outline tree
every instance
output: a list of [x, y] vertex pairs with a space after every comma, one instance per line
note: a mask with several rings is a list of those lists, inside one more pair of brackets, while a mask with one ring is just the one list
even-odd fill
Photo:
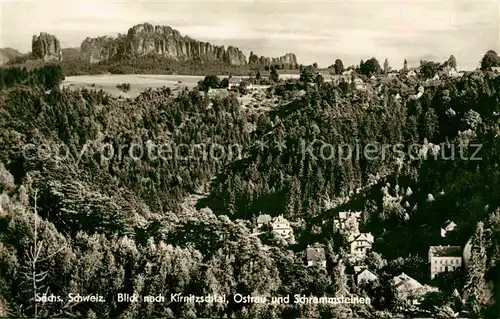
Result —
[[439, 127], [439, 119], [434, 109], [433, 108], [429, 108], [425, 113], [424, 118], [424, 137], [428, 138], [428, 140], [432, 141], [437, 132], [437, 131]]
[[315, 82], [318, 87], [322, 85], [324, 83], [324, 79], [322, 75], [318, 73], [316, 76], [315, 81]]
[[270, 80], [275, 83], [279, 81], [279, 74], [274, 66], [271, 66], [270, 71]]
[[229, 79], [227, 78], [223, 78], [220, 83], [219, 86], [221, 88], [228, 88], [229, 84]]
[[403, 70], [406, 71], [408, 70], [408, 64], [406, 59], [404, 59]]
[[343, 63], [340, 59], [336, 59], [336, 60], [333, 66], [335, 74], [338, 75], [342, 74], [343, 70], [344, 72], [344, 67]]
[[312, 66], [315, 68], [313, 69], [316, 69], [318, 68], [318, 65], [315, 61], [315, 64], [314, 62]]
[[423, 79], [430, 79], [434, 77], [437, 73], [439, 69], [439, 63], [434, 62], [430, 61], [421, 61], [420, 68], [420, 74]]
[[255, 77], [257, 81], [258, 80], [261, 80], [261, 74], [259, 70], [258, 70]]
[[198, 85], [200, 91], [207, 91], [211, 88], [219, 88], [221, 83], [221, 82], [218, 76], [214, 75], [207, 75], [204, 79], [204, 80], [199, 82]]
[[360, 65], [360, 73], [367, 76], [368, 76], [381, 73], [381, 68], [379, 63], [377, 59], [373, 57]]
[[494, 50], [490, 50], [486, 52], [481, 61], [481, 70], [484, 71], [490, 71], [492, 67], [496, 67], [500, 66], [500, 58]]
[[389, 63], [387, 57], [384, 62], [384, 70], [383, 68], [384, 74], [387, 74], [389, 71]]
[[486, 239], [484, 231], [484, 226], [483, 222], [478, 222], [475, 233], [472, 240], [472, 245], [469, 265], [467, 271], [466, 279], [464, 287], [464, 299], [471, 314], [476, 317], [479, 317], [481, 312], [487, 301], [487, 290], [485, 279], [487, 257], [486, 252]]
[[314, 67], [310, 65], [310, 66], [305, 67], [301, 72], [300, 75], [300, 81], [302, 81], [306, 83], [309, 83], [314, 82], [316, 75], [316, 73]]

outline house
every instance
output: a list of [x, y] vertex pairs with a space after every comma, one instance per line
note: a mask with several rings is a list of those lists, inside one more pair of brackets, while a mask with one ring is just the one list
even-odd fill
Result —
[[399, 75], [399, 71], [395, 70], [391, 71], [387, 74], [388, 77], [393, 78], [398, 76]]
[[442, 272], [454, 271], [462, 266], [462, 251], [460, 246], [430, 246], [428, 256], [429, 261], [430, 265], [430, 275], [431, 279], [434, 279], [436, 275]]
[[228, 81], [228, 88], [229, 90], [235, 88], [239, 87], [240, 85], [241, 79], [237, 79], [232, 77], [230, 77]]
[[376, 80], [378, 78], [374, 75], [373, 75], [369, 78], [372, 80]]
[[400, 94], [398, 92], [395, 96], [396, 101], [397, 100], [400, 100], [401, 98]]
[[308, 246], [306, 251], [307, 265], [308, 267], [313, 266], [319, 266], [325, 268], [326, 266], [326, 258], [325, 251], [323, 247], [319, 245], [315, 245], [313, 246]]
[[270, 215], [266, 214], [262, 214], [258, 216], [257, 219], [256, 224], [257, 222], [257, 228], [259, 229], [263, 227], [263, 226], [268, 224], [272, 221], [272, 217]]
[[413, 70], [409, 70], [411, 71], [408, 71], [407, 75], [406, 73], [407, 78], [414, 77], [418, 76], [417, 75], [417, 73]]
[[355, 271], [354, 277], [358, 285], [364, 283], [372, 282], [378, 280], [378, 276], [372, 272], [366, 267], [362, 266], [354, 266], [354, 273]]
[[273, 232], [274, 233], [278, 236], [284, 239], [289, 238], [292, 234], [293, 230], [290, 226], [290, 222], [281, 215], [272, 220], [271, 225]]
[[500, 73], [500, 67], [491, 67], [491, 70], [496, 73]]
[[448, 232], [452, 232], [457, 226], [457, 224], [450, 220], [447, 220], [441, 229], [441, 237], [445, 238]]
[[343, 72], [342, 71], [342, 75], [346, 76], [349, 75], [350, 75], [355, 71], [352, 69], [348, 70], [347, 70]]
[[395, 296], [402, 300], [406, 300], [409, 305], [414, 305], [418, 304], [421, 299], [428, 289], [423, 285], [403, 272], [399, 275], [394, 277], [391, 280], [391, 285]]
[[371, 251], [372, 245], [374, 242], [374, 238], [371, 233], [360, 233], [358, 234], [351, 234], [348, 238], [350, 248], [350, 252], [351, 256], [357, 258], [364, 258], [370, 249]]
[[353, 226], [354, 224], [357, 229], [357, 225], [361, 216], [361, 212], [354, 212], [349, 211], [345, 212], [339, 212], [337, 217], [335, 217], [333, 221], [333, 225], [334, 231], [339, 231], [347, 229]]

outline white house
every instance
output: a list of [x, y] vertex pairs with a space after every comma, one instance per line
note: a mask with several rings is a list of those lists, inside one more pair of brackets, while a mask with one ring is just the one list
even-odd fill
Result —
[[417, 75], [417, 73], [413, 70], [409, 70], [411, 71], [408, 71], [407, 75], [406, 73], [407, 78], [414, 77], [418, 76]]
[[241, 79], [237, 79], [232, 77], [230, 77], [228, 81], [228, 89], [236, 88], [240, 86]]
[[308, 246], [307, 250], [306, 251], [307, 265], [308, 267], [313, 266], [319, 266], [325, 268], [326, 266], [326, 258], [325, 251], [323, 247], [319, 245], [316, 245], [312, 246]]
[[374, 242], [374, 238], [371, 233], [362, 233], [358, 234], [353, 234], [348, 237], [348, 240], [350, 248], [350, 252], [351, 256], [357, 258], [361, 258], [365, 257], [368, 252], [372, 249], [372, 245]]
[[362, 266], [354, 266], [354, 273], [355, 271], [354, 277], [358, 285], [364, 283], [372, 282], [378, 280], [378, 276], [372, 272], [366, 267]]
[[457, 226], [457, 224], [450, 220], [447, 220], [441, 229], [441, 237], [446, 237], [447, 233], [452, 232]]
[[285, 239], [290, 237], [293, 231], [293, 230], [290, 226], [290, 222], [281, 215], [275, 218], [274, 218], [272, 222], [271, 221], [271, 226], [273, 230], [273, 234], [274, 233], [278, 236]]
[[434, 279], [436, 275], [442, 272], [454, 271], [462, 266], [462, 251], [460, 246], [430, 246], [428, 256], [429, 261], [430, 265], [430, 275], [431, 279]]
[[500, 73], [500, 67], [491, 67], [492, 71], [496, 73]]
[[395, 276], [391, 281], [391, 285], [395, 295], [397, 297], [401, 300], [406, 300], [406, 305], [402, 306], [403, 309], [409, 309], [416, 305], [420, 303], [425, 295], [430, 292], [435, 292], [439, 291], [437, 288], [426, 285], [423, 285], [403, 272], [399, 276]]

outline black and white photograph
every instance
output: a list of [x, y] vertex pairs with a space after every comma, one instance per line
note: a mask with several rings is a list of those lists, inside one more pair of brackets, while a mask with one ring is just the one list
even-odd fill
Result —
[[282, 0], [130, 1], [96, 0], [0, 1], [0, 318], [62, 318], [185, 319], [402, 318], [500, 318], [500, 0]]

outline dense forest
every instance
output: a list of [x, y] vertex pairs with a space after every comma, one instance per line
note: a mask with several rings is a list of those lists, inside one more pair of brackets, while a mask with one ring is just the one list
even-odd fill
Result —
[[[451, 317], [447, 312], [467, 311], [470, 317], [499, 317], [500, 205], [499, 143], [500, 79], [489, 72], [471, 72], [460, 78], [428, 82], [418, 79], [396, 78], [389, 81], [368, 83], [361, 91], [353, 83], [298, 80], [275, 83], [268, 93], [282, 101], [269, 111], [242, 108], [235, 94], [213, 98], [198, 89], [173, 94], [169, 89], [147, 90], [135, 99], [118, 99], [100, 91], [59, 89], [58, 83], [64, 78], [61, 67], [52, 65], [29, 71], [18, 68], [1, 68], [0, 115], [0, 312], [16, 317], [152, 318], [279, 318], [305, 317], [338, 318], [382, 318], [419, 316]], [[372, 232], [376, 240], [366, 261], [382, 278], [378, 284], [357, 287], [347, 273], [352, 266], [343, 247], [344, 240], [330, 231], [334, 213], [347, 209], [364, 211], [361, 228]], [[462, 246], [472, 237], [471, 261], [468, 269], [431, 282], [428, 278], [427, 251], [444, 221], [451, 218], [461, 226], [456, 241]], [[232, 301], [235, 293], [257, 296], [370, 296], [372, 304], [243, 304]], [[423, 283], [437, 285], [441, 292], [430, 294], [418, 310], [402, 307], [405, 301], [396, 298], [386, 282], [403, 271]], [[272, 236], [252, 236], [254, 218], [259, 214], [282, 215], [300, 225], [295, 230], [296, 243], [290, 245]], [[227, 296], [227, 303], [134, 303], [117, 301], [117, 293], [168, 296], [172, 293]], [[387, 149], [385, 155], [372, 160], [363, 156], [341, 159], [333, 147], [324, 159], [322, 145], [401, 145], [401, 150]], [[319, 241], [326, 246], [327, 268], [306, 267], [304, 247]], [[106, 302], [35, 302], [34, 294], [65, 296], [72, 294], [103, 296]], [[195, 150], [156, 157], [147, 152], [153, 146], [189, 145]], [[234, 153], [204, 159], [198, 146], [232, 149]], [[451, 293], [455, 287], [463, 292], [465, 303], [452, 302]], [[209, 194], [194, 207], [185, 200], [194, 194]], [[415, 157], [404, 151], [416, 144], [420, 145]], [[420, 85], [426, 90], [416, 99]]]

